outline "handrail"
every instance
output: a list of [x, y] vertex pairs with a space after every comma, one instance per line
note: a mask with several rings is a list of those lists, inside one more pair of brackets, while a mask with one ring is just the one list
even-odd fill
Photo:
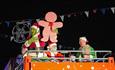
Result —
[[[69, 52], [83, 52], [85, 51], [75, 50], [57, 50], [56, 52], [66, 53]], [[45, 52], [50, 50], [28, 50], [27, 53], [37, 52], [41, 52], [44, 51]], [[96, 50], [94, 51], [89, 51], [92, 52], [107, 52], [111, 53], [113, 51], [107, 50]]]
[[[64, 60], [69, 60], [69, 61], [76, 62], [76, 60], [77, 59], [79, 60], [80, 58], [73, 58], [75, 59], [75, 61], [70, 60], [73, 59], [71, 58], [66, 57], [64, 58], [51, 58], [53, 57], [49, 58], [42, 58], [32, 57], [33, 61], [34, 60], [45, 62], [39, 59], [46, 59], [46, 61], [53, 60], [56, 62], [58, 62], [58, 59], [62, 59], [62, 63]], [[94, 62], [94, 60], [97, 60], [96, 62], [98, 62], [98, 60], [103, 60], [104, 62], [104, 60], [108, 60], [108, 58], [90, 58], [88, 59], [89, 61]], [[81, 59], [82, 60], [88, 60], [86, 58], [81, 58]], [[79, 61], [79, 62], [83, 62], [81, 61]]]
[[[32, 59], [72, 59], [68, 57], [63, 58], [59, 57], [61, 58], [57, 57], [59, 58], [55, 57], [57, 58], [50, 57], [52, 58], [42, 58], [32, 57]], [[108, 58], [88, 58], [91, 59], [97, 59], [108, 60]], [[77, 59], [81, 59], [79, 58], [74, 58]], [[80, 58], [83, 59], [87, 59], [85, 58]]]
[[[40, 52], [46, 52], [50, 50], [29, 50], [24, 53], [28, 55], [30, 53], [36, 53], [36, 54]], [[85, 51], [77, 50], [58, 50], [54, 52], [58, 52], [65, 53], [74, 52], [83, 52]], [[106, 54], [104, 57], [100, 58], [89, 58], [90, 61], [90, 59], [93, 60], [98, 60], [96, 62], [100, 61], [100, 60], [104, 62], [104, 61], [108, 59], [109, 58], [105, 58]], [[97, 50], [93, 51], [89, 51], [92, 52], [96, 52], [94, 53], [101, 52], [107, 52], [108, 54], [107, 55], [112, 53], [112, 51], [108, 50]], [[59, 58], [55, 57], [57, 58], [51, 58], [53, 57], [49, 58], [45, 58], [48, 59], [72, 59], [69, 57]], [[33, 58], [32, 56], [32, 59], [39, 59], [37, 60], [42, 59], [46, 59], [44, 58], [39, 58], [35, 57]], [[79, 59], [83, 60], [87, 58], [76, 58], [76, 57], [73, 59]], [[52, 51], [51, 50], [51, 52], [52, 52]]]

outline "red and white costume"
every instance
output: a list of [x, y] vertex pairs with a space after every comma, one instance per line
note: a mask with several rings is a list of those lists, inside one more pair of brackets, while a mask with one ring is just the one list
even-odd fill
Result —
[[[48, 56], [46, 57], [53, 58], [51, 57], [55, 58], [64, 58], [64, 55], [58, 52], [57, 51], [57, 44], [55, 43], [50, 43], [48, 47], [48, 50], [50, 50], [44, 53]], [[57, 60], [60, 61], [63, 59], [60, 60], [60, 59]]]
[[43, 47], [45, 46], [45, 42], [41, 41], [40, 40], [41, 36], [40, 35], [40, 29], [38, 23], [34, 23], [31, 28], [34, 28], [36, 31], [35, 35], [34, 35], [31, 37], [29, 36], [27, 41], [26, 41], [22, 47], [22, 54], [23, 54], [29, 49], [27, 48], [32, 49]]

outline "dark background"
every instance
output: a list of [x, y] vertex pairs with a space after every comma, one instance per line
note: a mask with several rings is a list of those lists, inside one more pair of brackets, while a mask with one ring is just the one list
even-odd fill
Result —
[[[14, 42], [10, 42], [10, 39], [13, 23], [9, 25], [11, 25], [8, 29], [6, 25], [4, 22], [5, 21], [13, 21], [17, 20], [30, 19], [43, 18], [46, 12], [50, 11], [54, 11], [55, 12], [59, 15], [65, 15], [64, 20], [64, 24], [63, 28], [59, 29], [59, 35], [58, 40], [59, 40], [58, 44], [64, 46], [61, 48], [67, 50], [78, 49], [79, 47], [78, 41], [80, 36], [86, 36], [89, 41], [90, 45], [96, 49], [97, 50], [109, 50], [113, 51], [112, 56], [115, 56], [115, 45], [114, 47], [115, 39], [115, 25], [114, 27], [115, 19], [115, 13], [114, 15], [110, 9], [109, 10], [105, 12], [104, 16], [101, 11], [97, 10], [96, 14], [92, 12], [92, 9], [97, 9], [106, 8], [115, 7], [115, 1], [113, 0], [107, 0], [109, 1], [102, 0], [96, 1], [98, 0], [65, 0], [57, 0], [59, 1], [50, 0], [44, 1], [46, 0], [27, 0], [29, 1], [23, 0], [25, 1], [17, 0], [13, 1], [9, 0], [10, 1], [3, 0], [5, 1], [0, 2], [0, 22], [1, 20], [2, 24], [0, 24], [0, 42], [1, 46], [0, 50], [2, 57], [1, 58], [2, 63], [5, 65], [9, 59], [9, 58], [14, 57], [18, 54], [20, 54], [21, 48], [19, 47], [23, 44], [16, 43]], [[84, 10], [88, 10], [90, 11], [88, 19], [85, 14], [79, 15], [81, 14], [75, 15], [71, 15], [71, 17], [69, 17], [66, 15], [64, 14], [69, 14], [82, 11], [86, 11]]]

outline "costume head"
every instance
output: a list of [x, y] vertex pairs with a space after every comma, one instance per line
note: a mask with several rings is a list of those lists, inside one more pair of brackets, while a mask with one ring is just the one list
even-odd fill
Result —
[[56, 22], [57, 18], [57, 15], [53, 12], [48, 12], [47, 14], [46, 12], [45, 19], [46, 20], [41, 20], [37, 23], [41, 26], [45, 28], [43, 29], [42, 34], [43, 38], [41, 38], [41, 41], [47, 42], [49, 40], [52, 42], [58, 42], [57, 37], [58, 30], [56, 29], [63, 27], [63, 23], [61, 22]]
[[39, 25], [36, 23], [35, 23], [31, 26], [31, 30], [32, 36], [38, 33], [39, 33]]
[[45, 16], [45, 20], [49, 22], [55, 22], [57, 19], [57, 15], [53, 12], [48, 12]]

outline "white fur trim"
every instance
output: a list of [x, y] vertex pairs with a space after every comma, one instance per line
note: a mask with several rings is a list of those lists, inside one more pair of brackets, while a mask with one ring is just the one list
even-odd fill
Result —
[[34, 24], [31, 28], [35, 28], [37, 31], [38, 32], [40, 30], [39, 27], [35, 26]]
[[40, 58], [44, 56], [44, 54], [39, 52], [38, 54], [38, 58]]
[[52, 44], [49, 45], [51, 46], [56, 46], [57, 44], [56, 43], [52, 43]]
[[27, 47], [31, 46], [30, 45], [27, 40], [25, 43], [26, 48]]
[[50, 52], [50, 53], [52, 57], [56, 55], [52, 52]]
[[34, 25], [30, 28], [34, 28], [37, 29], [38, 27]]
[[40, 47], [39, 41], [37, 41], [35, 42], [36, 46], [36, 47]]

